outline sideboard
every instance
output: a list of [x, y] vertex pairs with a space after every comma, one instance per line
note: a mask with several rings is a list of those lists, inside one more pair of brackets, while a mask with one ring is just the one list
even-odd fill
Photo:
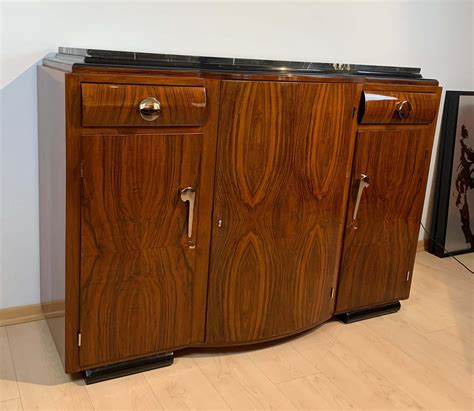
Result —
[[45, 58], [38, 70], [41, 273], [41, 295], [44, 306], [53, 301], [64, 301], [64, 315], [46, 317], [68, 373], [84, 371], [86, 383], [172, 363], [173, 353], [184, 348], [237, 346], [279, 339], [314, 327], [336, 316], [348, 322], [396, 311], [409, 295], [441, 89], [436, 80], [422, 79], [419, 69], [408, 68], [179, 56], [63, 48]]

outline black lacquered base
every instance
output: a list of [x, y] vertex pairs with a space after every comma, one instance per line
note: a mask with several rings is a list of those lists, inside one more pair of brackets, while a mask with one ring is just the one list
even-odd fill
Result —
[[381, 305], [375, 307], [358, 310], [340, 314], [336, 317], [345, 323], [351, 323], [375, 317], [397, 312], [400, 310], [401, 306], [400, 302], [398, 301], [392, 303]]
[[143, 358], [128, 361], [101, 367], [99, 367], [82, 371], [83, 378], [86, 384], [91, 384], [115, 378], [163, 367], [169, 366], [173, 364], [174, 355], [171, 351], [170, 353], [161, 354]]

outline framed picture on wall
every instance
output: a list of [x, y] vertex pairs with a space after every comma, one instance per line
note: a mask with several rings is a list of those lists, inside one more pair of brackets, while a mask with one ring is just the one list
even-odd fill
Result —
[[452, 254], [460, 254], [474, 251], [474, 143], [474, 92], [462, 91], [447, 91], [445, 100], [440, 138], [434, 209], [433, 210], [432, 230], [433, 238], [430, 242], [429, 251], [438, 256], [443, 257]]

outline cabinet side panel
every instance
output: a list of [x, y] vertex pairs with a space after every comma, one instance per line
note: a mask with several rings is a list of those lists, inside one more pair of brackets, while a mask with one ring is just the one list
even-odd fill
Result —
[[65, 133], [65, 93], [64, 89], [65, 73], [44, 67], [38, 67], [37, 75], [38, 83], [38, 110], [39, 200], [40, 254], [40, 273], [41, 303], [44, 314], [63, 363], [65, 358], [64, 334], [65, 318], [64, 306], [65, 296], [65, 215], [66, 210], [65, 195], [66, 140]]

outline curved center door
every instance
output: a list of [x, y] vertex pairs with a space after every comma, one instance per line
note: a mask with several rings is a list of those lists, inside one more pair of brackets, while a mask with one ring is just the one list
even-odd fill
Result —
[[219, 128], [209, 282], [206, 341], [212, 344], [239, 344], [270, 339], [310, 327], [329, 319], [334, 311], [334, 290], [337, 281], [355, 133], [353, 113], [360, 93], [356, 84], [345, 83], [222, 81], [221, 90]]

